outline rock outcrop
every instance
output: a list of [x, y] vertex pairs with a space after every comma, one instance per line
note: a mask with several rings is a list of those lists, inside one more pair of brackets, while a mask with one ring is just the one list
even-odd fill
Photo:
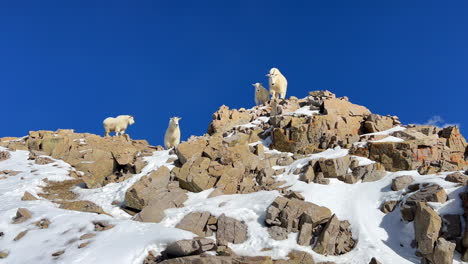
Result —
[[466, 154], [467, 144], [465, 138], [461, 135], [457, 127], [449, 127], [439, 130], [435, 127], [416, 126], [393, 134], [405, 140], [402, 142], [369, 142], [364, 145], [354, 145], [350, 152], [354, 154], [363, 156], [375, 161], [382, 163], [386, 170], [390, 171], [409, 170], [417, 170], [422, 174], [428, 174], [449, 171], [462, 170], [468, 168], [467, 153]]
[[[127, 173], [136, 173], [135, 163], [145, 155], [151, 155], [153, 150], [145, 140], [128, 140], [125, 136], [103, 138], [99, 136], [87, 133], [74, 133], [73, 130], [62, 129], [55, 131], [30, 131], [28, 136], [22, 140], [0, 142], [0, 145], [13, 149], [26, 149], [32, 151], [39, 151], [54, 158], [63, 160], [71, 165], [79, 171], [84, 172], [83, 179], [88, 188], [101, 187], [109, 182], [111, 178], [118, 178], [123, 176]], [[40, 157], [36, 162], [44, 163], [48, 161]]]
[[423, 184], [418, 191], [412, 194], [407, 198], [405, 203], [401, 205], [401, 210], [402, 218], [407, 221], [411, 221], [414, 220], [416, 207], [419, 202], [435, 202], [444, 203], [447, 199], [447, 195], [444, 189], [440, 186], [436, 184]]
[[270, 234], [279, 234], [277, 237], [284, 237], [284, 233], [295, 232], [299, 232], [297, 243], [304, 246], [310, 246], [315, 244], [313, 250], [321, 254], [332, 255], [340, 255], [349, 252], [354, 246], [356, 242], [352, 237], [348, 221], [339, 221], [337, 217], [327, 208], [293, 198], [278, 197], [268, 208], [265, 222], [273, 231], [269, 231]]

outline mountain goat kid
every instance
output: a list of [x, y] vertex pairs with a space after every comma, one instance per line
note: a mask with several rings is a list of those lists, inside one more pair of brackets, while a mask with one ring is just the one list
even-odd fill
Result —
[[170, 119], [168, 128], [167, 128], [164, 139], [164, 144], [167, 150], [168, 149], [179, 146], [181, 134], [179, 126], [179, 120], [181, 120], [182, 119], [178, 117], [174, 117]]
[[252, 84], [255, 88], [255, 101], [256, 105], [264, 104], [270, 100], [270, 95], [267, 89], [262, 86], [262, 84], [257, 82], [258, 83]]
[[272, 98], [278, 98], [278, 95], [281, 99], [285, 99], [286, 95], [287, 87], [287, 80], [283, 74], [276, 68], [270, 68], [270, 73], [265, 76], [269, 76], [269, 85], [270, 93], [272, 94]]
[[110, 131], [111, 132], [115, 132], [116, 137], [117, 136], [126, 134], [125, 133], [126, 128], [127, 130], [128, 125], [132, 125], [135, 123], [134, 118], [133, 116], [129, 115], [120, 115], [115, 118], [111, 117], [106, 118], [103, 122], [103, 124], [105, 131], [105, 137], [109, 136]]

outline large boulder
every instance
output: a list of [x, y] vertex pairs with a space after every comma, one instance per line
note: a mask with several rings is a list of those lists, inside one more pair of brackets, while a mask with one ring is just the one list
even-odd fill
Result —
[[0, 161], [3, 161], [9, 159], [11, 156], [10, 152], [8, 151], [0, 151]]
[[245, 242], [248, 237], [248, 228], [246, 224], [233, 218], [225, 216], [223, 213], [218, 219], [217, 223], [217, 227], [216, 238], [218, 245], [227, 245], [227, 243], [239, 244]]
[[335, 214], [333, 215], [328, 222], [321, 233], [313, 249], [316, 253], [327, 255], [340, 255], [349, 252], [353, 248], [356, 242], [352, 237], [350, 229], [350, 224], [346, 221], [339, 221]]
[[416, 207], [416, 211], [414, 220], [415, 238], [417, 244], [417, 248], [423, 256], [427, 256], [431, 255], [434, 251], [435, 242], [436, 242], [439, 236], [439, 233], [442, 226], [442, 221], [438, 214], [430, 207], [423, 202], [417, 202]]
[[443, 238], [439, 238], [436, 243], [433, 255], [432, 260], [433, 263], [442, 264], [449, 264], [453, 263], [453, 259], [454, 251], [456, 246], [455, 243], [450, 242], [446, 240]]
[[195, 239], [180, 240], [169, 244], [163, 254], [170, 258], [174, 258], [187, 256], [191, 255], [200, 254], [207, 251], [213, 250], [216, 246], [215, 242], [211, 239], [203, 238], [193, 238]]
[[319, 160], [319, 162], [320, 168], [326, 178], [338, 178], [339, 176], [343, 176], [347, 174], [349, 166], [351, 161], [349, 156], [345, 156], [343, 157], [332, 159], [325, 159], [323, 158]]
[[412, 176], [406, 175], [404, 176], [399, 176], [393, 179], [392, 178], [392, 183], [391, 188], [393, 191], [397, 191], [401, 190], [405, 188], [409, 185], [414, 182], [414, 178], [413, 180]]
[[455, 173], [448, 174], [445, 178], [445, 180], [450, 182], [459, 183], [463, 185], [467, 185], [468, 181], [468, 175], [466, 175], [462, 173], [458, 172], [453, 172]]
[[153, 195], [152, 196], [148, 203], [139, 213], [134, 216], [134, 220], [145, 222], [153, 222], [157, 223], [161, 221], [165, 216], [164, 210], [171, 208], [175, 208], [182, 207], [184, 202], [188, 199], [188, 197], [185, 190], [183, 190], [177, 187], [166, 189], [161, 190]]
[[188, 231], [189, 231], [197, 235], [202, 237], [206, 235], [207, 228], [207, 224], [210, 217], [211, 216], [209, 212], [194, 212], [187, 214], [176, 226], [176, 228], [182, 229]]
[[357, 181], [362, 180], [362, 182], [371, 182], [379, 180], [384, 177], [386, 173], [383, 166], [379, 163], [373, 163], [361, 166], [356, 166], [357, 161], [353, 160], [350, 165], [351, 172], [344, 175], [339, 176], [338, 179], [350, 184], [356, 183]]
[[169, 183], [170, 177], [170, 172], [168, 168], [163, 165], [156, 170], [147, 175], [142, 177], [139, 181], [132, 185], [127, 191], [125, 195], [125, 202], [127, 207], [133, 208], [138, 210], [142, 210], [144, 206], [148, 205], [149, 201], [153, 198], [156, 193], [167, 187]]
[[305, 246], [312, 246], [316, 240], [314, 250], [322, 254], [339, 255], [348, 252], [354, 247], [355, 242], [352, 238], [349, 222], [345, 221], [339, 221], [336, 216], [332, 216], [331, 211], [327, 208], [323, 207], [307, 202], [293, 198], [289, 199], [284, 197], [277, 197], [268, 208], [265, 221], [270, 229], [276, 228], [276, 232], [269, 231], [270, 235], [275, 233], [280, 233], [282, 238], [284, 238], [284, 233], [295, 232], [299, 232], [297, 239], [297, 244]]
[[299, 231], [301, 225], [305, 223], [311, 223], [314, 227], [320, 224], [326, 223], [331, 216], [331, 212], [328, 208], [319, 206], [312, 203], [303, 201], [296, 199], [289, 199], [282, 197], [277, 197], [267, 209], [266, 223], [271, 226], [279, 226], [285, 228], [287, 232], [295, 232]]
[[402, 218], [407, 221], [411, 221], [414, 219], [416, 207], [419, 202], [435, 202], [442, 203], [446, 202], [448, 198], [446, 193], [444, 189], [440, 186], [436, 184], [424, 184], [419, 190], [412, 194], [407, 198], [405, 203], [401, 206], [401, 210]]

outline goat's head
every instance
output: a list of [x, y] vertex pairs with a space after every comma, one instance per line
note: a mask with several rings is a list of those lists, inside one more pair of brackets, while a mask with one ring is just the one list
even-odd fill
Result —
[[279, 70], [276, 68], [271, 68], [270, 71], [270, 73], [265, 76], [267, 76], [271, 79], [270, 80], [271, 85], [275, 85], [275, 84], [277, 81], [277, 79], [280, 74]]

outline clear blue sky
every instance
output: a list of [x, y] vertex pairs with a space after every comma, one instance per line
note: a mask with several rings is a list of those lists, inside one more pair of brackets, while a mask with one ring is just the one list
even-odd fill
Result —
[[468, 134], [467, 98], [468, 92], [468, 1], [332, 1], [62, 1], [11, 1], [0, 1], [0, 89], [2, 116], [0, 136], [23, 136], [30, 130], [72, 128], [79, 132], [103, 134], [102, 119], [121, 114], [135, 115], [136, 124], [127, 129], [133, 139], [146, 139], [153, 144], [161, 144], [170, 116], [182, 116], [181, 126], [184, 139], [205, 133], [213, 112], [222, 104], [237, 108], [253, 106], [254, 81], [267, 85], [266, 74], [271, 67], [277, 67], [289, 78], [288, 96], [305, 97], [308, 91], [328, 89], [340, 96], [348, 96], [352, 102], [365, 105], [375, 113], [398, 115], [404, 123], [423, 123], [437, 115], [447, 123], [457, 123]]

